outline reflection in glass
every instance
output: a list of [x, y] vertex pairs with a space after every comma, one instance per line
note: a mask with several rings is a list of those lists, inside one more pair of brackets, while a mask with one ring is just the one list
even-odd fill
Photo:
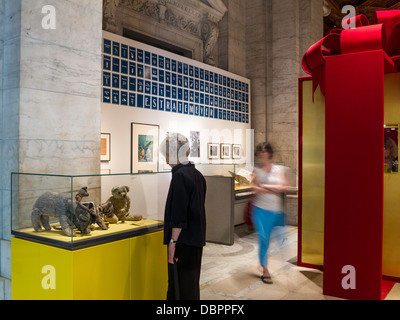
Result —
[[393, 172], [398, 172], [398, 125], [385, 125], [384, 130], [384, 171], [388, 173]]

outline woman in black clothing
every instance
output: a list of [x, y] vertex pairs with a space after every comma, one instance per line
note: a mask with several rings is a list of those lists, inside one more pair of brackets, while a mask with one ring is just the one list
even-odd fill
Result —
[[169, 281], [167, 296], [167, 300], [174, 300], [179, 298], [185, 300], [200, 300], [200, 288], [199, 284], [200, 278], [202, 253], [205, 242], [206, 227], [205, 208], [206, 183], [203, 176], [188, 159], [190, 151], [189, 142], [187, 138], [180, 134], [170, 133], [161, 145], [161, 152], [165, 154], [166, 162], [172, 167], [172, 178], [168, 194], [165, 208], [164, 227], [164, 244], [168, 246], [168, 271]]

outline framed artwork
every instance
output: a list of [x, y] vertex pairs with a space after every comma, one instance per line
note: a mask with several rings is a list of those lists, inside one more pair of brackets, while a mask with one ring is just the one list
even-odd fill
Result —
[[199, 158], [200, 156], [200, 132], [196, 131], [191, 131], [190, 134], [190, 156], [194, 158]]
[[240, 159], [241, 157], [242, 150], [241, 150], [242, 148], [240, 144], [233, 144], [232, 147], [232, 159]]
[[159, 125], [151, 125], [135, 123], [131, 123], [131, 172], [134, 173], [153, 172], [157, 172], [159, 163], [158, 158], [159, 134]]
[[101, 161], [106, 162], [111, 160], [111, 134], [109, 133], [101, 133]]
[[221, 146], [220, 151], [221, 159], [231, 159], [231, 151], [232, 145], [230, 144], [226, 144], [222, 143]]
[[208, 159], [219, 159], [220, 157], [220, 148], [219, 144], [213, 143], [209, 143], [208, 146]]

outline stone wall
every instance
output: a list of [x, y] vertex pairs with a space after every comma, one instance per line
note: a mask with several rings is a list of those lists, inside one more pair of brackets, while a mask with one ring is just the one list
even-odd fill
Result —
[[[1, 20], [0, 25], [0, 151], [1, 149], [2, 143], [3, 109], [3, 74], [4, 70], [3, 67], [4, 43], [3, 20]], [[0, 277], [0, 300], [3, 300], [5, 297], [5, 288], [6, 282], [10, 287], [10, 281]], [[0, 211], [0, 273], [1, 275], [2, 258], [2, 254], [1, 256], [2, 249], [1, 249], [3, 241], [2, 238], [2, 222], [1, 224], [3, 214], [1, 209]], [[4, 18], [4, 0], [0, 0], [0, 19]], [[0, 188], [0, 209], [3, 203], [2, 198], [3, 191]], [[0, 153], [0, 169], [2, 167], [2, 163], [1, 150]], [[0, 181], [1, 179], [1, 169], [0, 170]]]
[[113, 0], [103, 0], [104, 21], [103, 27], [106, 31], [117, 34], [122, 36], [124, 28], [138, 32], [142, 34], [174, 45], [192, 52], [192, 58], [199, 61], [218, 67], [218, 48], [217, 43], [220, 31], [219, 24], [227, 9], [221, 0], [204, 1], [192, 0], [121, 0], [117, 1]]
[[[255, 1], [246, 1], [246, 47], [246, 76], [252, 80], [252, 127], [254, 131], [254, 145], [268, 140], [275, 150], [274, 161], [290, 168], [289, 182], [292, 187], [297, 187], [298, 163], [298, 78], [305, 75], [301, 68], [301, 60], [308, 47], [323, 37], [323, 23], [322, 0], [259, 0]], [[292, 192], [287, 199], [287, 223], [293, 225], [297, 225], [298, 217], [297, 194]]]
[[301, 68], [301, 59], [308, 47], [323, 36], [322, 0], [266, 0], [247, 2], [247, 26], [246, 31], [247, 47], [247, 75], [252, 81], [252, 126], [255, 131], [255, 144], [265, 141], [271, 142], [275, 151], [275, 161], [283, 164], [288, 167], [297, 175], [298, 157], [298, 77], [305, 75]]
[[20, 60], [20, 49], [21, 39], [20, 35], [21, 23], [20, 15], [21, 9], [21, 1], [11, 1], [3, 0], [3, 12], [1, 17], [3, 34], [2, 67], [2, 93], [0, 143], [1, 150], [0, 155], [0, 177], [1, 181], [0, 188], [1, 209], [0, 232], [0, 262], [1, 266], [0, 271], [0, 277], [3, 277], [0, 296], [8, 300], [11, 296], [11, 249], [10, 245], [11, 229], [11, 211], [10, 200], [11, 196], [10, 187], [10, 172], [18, 171], [19, 151], [19, 104]]
[[261, 142], [266, 141], [267, 137], [267, 98], [269, 94], [271, 81], [271, 68], [272, 58], [271, 60], [270, 32], [271, 18], [270, 20], [271, 10], [271, 5], [270, 1], [250, 1], [246, 3], [246, 65], [247, 77], [251, 79], [252, 83], [252, 93], [251, 97], [252, 107], [252, 127], [254, 130], [255, 145]]
[[220, 32], [218, 42], [218, 65], [219, 67], [228, 71], [242, 76], [247, 77], [246, 64], [246, 47], [247, 43], [246, 36], [246, 15], [242, 13], [246, 12], [246, 6], [249, 1], [233, 0], [224, 0], [224, 3], [227, 8], [227, 11], [223, 19], [220, 24]]
[[[1, 19], [4, 23], [3, 74], [3, 94], [1, 140], [1, 226], [1, 276], [9, 280], [11, 276], [10, 241], [11, 235], [10, 172], [22, 172], [54, 174], [98, 174], [100, 170], [101, 94], [102, 3], [98, 0], [13, 0], [6, 1]], [[42, 22], [49, 12], [42, 13], [42, 9], [46, 4], [55, 7], [55, 29], [44, 29]], [[10, 298], [10, 289], [5, 289], [4, 298]]]

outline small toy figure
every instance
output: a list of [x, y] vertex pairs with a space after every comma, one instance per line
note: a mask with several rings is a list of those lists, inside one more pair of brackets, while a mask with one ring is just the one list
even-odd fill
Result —
[[[97, 207], [96, 208], [93, 202], [88, 202], [86, 203], [82, 203], [83, 205], [89, 209], [94, 211], [97, 217], [96, 219], [89, 227], [90, 231], [95, 229], [94, 223], [96, 222], [99, 227], [103, 230], [107, 230], [108, 229], [108, 225], [106, 225]], [[82, 198], [90, 196], [87, 190], [87, 187], [84, 187], [79, 190], [78, 194], [75, 195], [75, 200], [80, 203], [81, 203]]]
[[49, 221], [51, 217], [58, 217], [61, 227], [61, 228], [65, 235], [70, 236], [75, 236], [74, 226], [83, 234], [90, 234], [89, 226], [97, 221], [97, 217], [94, 211], [89, 209], [76, 200], [72, 201], [70, 195], [53, 192], [46, 192], [37, 199], [33, 207], [31, 218], [33, 227], [36, 232], [42, 232], [42, 225], [49, 232], [51, 228]]
[[138, 221], [142, 220], [142, 215], [136, 215], [132, 216], [129, 212], [130, 208], [130, 197], [126, 194], [130, 191], [128, 186], [118, 186], [111, 189], [112, 195], [103, 206], [106, 205], [107, 214], [105, 215], [104, 221], [114, 224], [118, 222], [118, 221], [122, 221], [122, 223], [126, 221]]

